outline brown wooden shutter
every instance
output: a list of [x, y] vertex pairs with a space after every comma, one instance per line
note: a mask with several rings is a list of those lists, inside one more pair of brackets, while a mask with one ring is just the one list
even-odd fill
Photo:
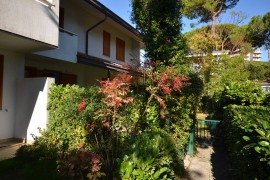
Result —
[[103, 55], [106, 56], [110, 57], [110, 40], [111, 36], [110, 38], [110, 33], [109, 33], [105, 31], [103, 31]]
[[0, 55], [0, 110], [2, 110], [3, 106], [2, 108], [3, 94], [3, 81], [4, 67], [4, 56], [2, 55]]
[[116, 38], [116, 59], [118, 60], [125, 61], [125, 41], [122, 40], [118, 38]]

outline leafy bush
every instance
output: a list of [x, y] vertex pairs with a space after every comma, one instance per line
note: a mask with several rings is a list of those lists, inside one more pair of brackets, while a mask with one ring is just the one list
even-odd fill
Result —
[[250, 73], [250, 75], [249, 79], [252, 80], [266, 80], [269, 76], [270, 75], [269, 64], [268, 62], [258, 62], [252, 61], [248, 63], [247, 69]]
[[258, 83], [251, 81], [248, 80], [244, 81], [235, 81], [228, 83], [224, 85], [224, 88], [219, 96], [215, 96], [211, 97], [214, 99], [206, 99], [204, 100], [211, 104], [212, 108], [211, 109], [213, 118], [220, 119], [224, 118], [223, 117], [223, 108], [231, 104], [247, 106], [252, 105], [261, 105], [266, 102], [265, 101], [266, 94], [263, 91], [259, 83]]
[[[86, 143], [86, 139], [89, 132], [86, 129], [86, 125], [94, 121], [95, 112], [102, 107], [100, 102], [101, 96], [98, 92], [98, 87], [82, 88], [76, 85], [63, 87], [62, 85], [58, 86], [54, 85], [51, 89], [49, 96], [50, 100], [48, 104], [49, 118], [49, 122], [47, 130], [43, 132], [41, 137], [35, 140], [41, 144], [49, 144], [55, 147], [60, 151], [64, 151], [68, 150], [77, 149], [81, 147]], [[79, 111], [83, 109], [85, 111]]]
[[222, 106], [224, 107], [225, 106], [230, 104], [243, 105], [259, 105], [263, 103], [265, 96], [265, 94], [262, 89], [260, 84], [247, 80], [248, 81], [238, 82], [232, 82], [226, 85], [221, 97], [223, 102]]
[[269, 129], [270, 117], [270, 109], [265, 107], [259, 106], [241, 106], [231, 105], [226, 108], [224, 121], [222, 121], [222, 125], [224, 130], [224, 135], [226, 143], [227, 148], [230, 154], [232, 163], [240, 179], [267, 179], [270, 171], [269, 143], [269, 139], [270, 133]]
[[92, 179], [96, 179], [105, 176], [105, 174], [100, 171], [101, 169], [101, 157], [98, 155], [94, 153], [88, 152], [83, 149], [79, 149], [81, 150], [73, 150], [68, 152], [64, 152], [60, 154], [59, 160], [57, 162], [58, 166], [57, 167], [58, 171], [66, 178], [77, 179], [83, 179], [87, 178]]
[[[126, 176], [127, 166], [122, 165], [128, 158], [133, 151], [132, 147], [144, 148], [141, 139], [145, 139], [149, 143], [148, 147], [149, 151], [156, 151], [152, 158], [155, 163], [149, 165], [154, 174], [149, 174], [145, 177], [168, 178], [173, 178], [176, 174], [184, 170], [176, 167], [181, 167], [189, 137], [189, 133], [192, 122], [191, 114], [195, 114], [195, 100], [198, 93], [195, 86], [189, 88], [189, 78], [180, 74], [173, 68], [165, 68], [152, 72], [150, 71], [145, 73], [147, 80], [144, 84], [138, 84], [134, 85], [132, 76], [127, 74], [119, 74], [112, 80], [100, 81], [102, 87], [97, 87], [81, 88], [76, 85], [63, 87], [63, 86], [53, 86], [49, 96], [50, 100], [48, 105], [49, 117], [49, 122], [47, 130], [41, 130], [42, 137], [37, 137], [34, 146], [28, 148], [33, 149], [43, 146], [46, 151], [52, 149], [54, 156], [60, 155], [57, 158], [58, 167], [63, 176], [73, 178], [96, 178], [106, 174], [106, 178], [110, 179], [117, 177]], [[95, 172], [91, 170], [95, 164], [91, 159], [91, 154], [98, 154], [102, 163]], [[142, 170], [143, 164], [136, 164], [137, 168]], [[193, 81], [199, 82], [199, 79], [192, 78]], [[151, 138], [158, 139], [155, 143]], [[158, 152], [155, 146], [159, 147]], [[151, 131], [148, 129], [156, 129]]]
[[135, 142], [131, 146], [128, 154], [124, 156], [120, 169], [121, 178], [124, 179], [175, 179], [175, 172], [181, 172], [180, 165], [180, 161], [178, 157], [175, 145], [170, 135], [162, 130], [149, 130], [142, 133], [141, 135], [137, 136]]
[[24, 145], [18, 149], [16, 153], [16, 157], [24, 159], [50, 159], [55, 160], [57, 157], [57, 153], [56, 149], [49, 145], [48, 146], [44, 144], [35, 143], [34, 145]]

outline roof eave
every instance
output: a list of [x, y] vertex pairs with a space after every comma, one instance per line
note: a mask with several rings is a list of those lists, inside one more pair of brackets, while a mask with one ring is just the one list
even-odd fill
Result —
[[126, 29], [132, 33], [136, 36], [141, 40], [142, 40], [142, 37], [138, 31], [124, 20], [109, 9], [101, 3], [96, 0], [84, 0], [91, 5], [99, 11], [107, 16], [117, 23], [119, 24]]

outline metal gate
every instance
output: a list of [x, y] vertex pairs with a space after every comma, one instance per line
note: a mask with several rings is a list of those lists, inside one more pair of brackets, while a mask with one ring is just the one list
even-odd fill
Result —
[[216, 130], [217, 125], [221, 122], [218, 120], [197, 120], [197, 122], [195, 128], [196, 128], [195, 131], [196, 139], [201, 141], [205, 141], [211, 143], [213, 136]]
[[195, 142], [198, 142], [199, 144], [208, 143], [206, 144], [211, 144], [216, 130], [217, 130], [217, 125], [221, 122], [218, 120], [196, 120], [196, 121], [191, 130], [190, 139], [189, 141], [188, 154], [192, 156], [195, 154]]

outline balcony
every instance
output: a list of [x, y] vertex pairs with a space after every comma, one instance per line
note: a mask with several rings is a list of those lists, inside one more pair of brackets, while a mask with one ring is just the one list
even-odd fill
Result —
[[78, 36], [75, 34], [64, 29], [60, 28], [59, 31], [59, 45], [57, 49], [43, 51], [39, 51], [32, 54], [34, 54], [51, 58], [65, 61], [75, 63], [77, 62], [77, 58], [78, 44]]
[[[37, 1], [31, 0], [24, 1], [20, 0], [7, 0], [5, 1], [0, 1], [0, 8], [1, 6], [0, 15], [0, 48], [19, 52], [27, 52], [27, 53], [45, 50], [49, 50], [58, 47], [58, 42], [59, 10], [59, 0], [53, 0], [53, 6], [46, 6], [42, 4]], [[49, 2], [52, 0], [48, 0], [48, 4]]]

